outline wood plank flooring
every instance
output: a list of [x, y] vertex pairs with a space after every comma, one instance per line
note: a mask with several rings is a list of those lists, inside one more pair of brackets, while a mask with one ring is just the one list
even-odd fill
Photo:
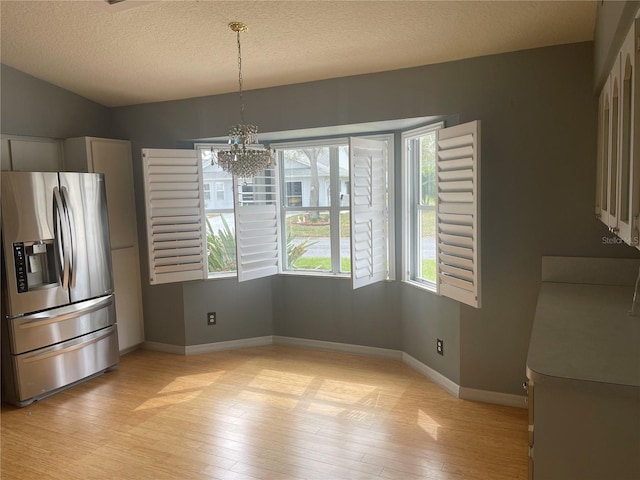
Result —
[[525, 480], [527, 471], [527, 410], [458, 400], [399, 361], [315, 350], [277, 346], [267, 346], [192, 356], [182, 356], [139, 350], [122, 357], [119, 369], [21, 409], [3, 404], [1, 414], [1, 479], [225, 479], [318, 479], [422, 479]]

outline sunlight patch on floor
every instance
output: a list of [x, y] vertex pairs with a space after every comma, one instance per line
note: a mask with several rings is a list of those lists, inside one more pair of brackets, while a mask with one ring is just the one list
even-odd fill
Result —
[[377, 388], [376, 386], [333, 380], [324, 380], [315, 396], [316, 399], [341, 403], [350, 405], [355, 404], [374, 392]]
[[173, 381], [158, 392], [159, 394], [163, 394], [175, 392], [181, 392], [186, 390], [201, 389], [209, 386], [216, 382], [219, 377], [226, 373], [226, 371], [218, 371], [218, 372], [189, 375], [187, 376], [178, 377]]
[[307, 388], [313, 380], [312, 376], [296, 374], [274, 370], [263, 369], [247, 386], [290, 395], [300, 396], [304, 394]]
[[271, 406], [281, 407], [287, 409], [292, 409], [296, 407], [298, 403], [298, 398], [291, 398], [286, 396], [264, 392], [259, 392], [248, 390], [243, 390], [238, 394], [238, 398], [249, 401], [264, 404]]
[[422, 410], [418, 410], [418, 416], [417, 423], [419, 427], [420, 427], [435, 440], [439, 439], [438, 438], [438, 431], [441, 425], [428, 415]]
[[155, 408], [166, 407], [190, 401], [197, 397], [203, 390], [196, 390], [194, 391], [172, 394], [151, 398], [135, 409], [137, 411]]

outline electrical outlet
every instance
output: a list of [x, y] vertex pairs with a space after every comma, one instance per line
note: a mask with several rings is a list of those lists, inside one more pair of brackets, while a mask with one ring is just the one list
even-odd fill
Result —
[[216, 325], [216, 312], [208, 312], [207, 317], [207, 324], [210, 325]]
[[443, 340], [441, 339], [437, 339], [436, 350], [438, 354], [443, 356], [444, 355], [444, 351]]

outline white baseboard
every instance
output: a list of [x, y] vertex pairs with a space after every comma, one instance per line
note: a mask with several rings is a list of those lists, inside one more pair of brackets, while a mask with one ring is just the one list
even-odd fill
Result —
[[349, 344], [325, 341], [314, 340], [291, 337], [273, 336], [273, 344], [278, 345], [300, 347], [312, 348], [356, 354], [380, 357], [392, 359], [401, 360], [403, 354], [401, 351], [376, 347]]
[[435, 370], [419, 361], [403, 351], [402, 356], [403, 363], [404, 363], [441, 387], [457, 398], [459, 398], [460, 386]]
[[185, 346], [181, 346], [156, 342], [146, 341], [142, 345], [143, 349], [168, 353], [181, 355], [185, 355]]
[[245, 348], [268, 345], [274, 344], [272, 336], [264, 336], [262, 337], [254, 337], [250, 338], [226, 341], [205, 344], [193, 345], [185, 347], [185, 355], [193, 355], [220, 351]]
[[405, 352], [397, 350], [366, 346], [281, 336], [265, 336], [188, 346], [182, 346], [146, 341], [142, 344], [142, 348], [149, 350], [181, 355], [193, 355], [228, 350], [268, 345], [272, 344], [297, 347], [313, 348], [355, 354], [380, 357], [397, 360], [402, 360], [405, 364], [424, 376], [457, 398], [468, 400], [522, 408], [526, 408], [525, 396], [516, 395], [475, 389], [460, 386], [440, 373]]
[[527, 408], [526, 396], [522, 395], [509, 394], [497, 392], [482, 390], [465, 387], [460, 387], [459, 399], [460, 398], [467, 400], [476, 401], [520, 408]]
[[130, 347], [125, 348], [120, 350], [119, 352], [120, 356], [122, 356], [132, 352], [138, 349], [143, 347], [143, 344], [144, 342], [137, 344]]

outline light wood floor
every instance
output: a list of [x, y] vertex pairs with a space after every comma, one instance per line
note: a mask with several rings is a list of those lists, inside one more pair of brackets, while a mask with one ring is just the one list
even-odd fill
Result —
[[3, 404], [1, 418], [1, 471], [3, 479], [283, 479], [427, 479], [524, 480], [527, 468], [527, 423], [526, 410], [458, 400], [399, 361], [321, 351], [277, 346], [269, 346], [186, 357], [140, 350], [122, 357], [119, 369], [19, 410]]

